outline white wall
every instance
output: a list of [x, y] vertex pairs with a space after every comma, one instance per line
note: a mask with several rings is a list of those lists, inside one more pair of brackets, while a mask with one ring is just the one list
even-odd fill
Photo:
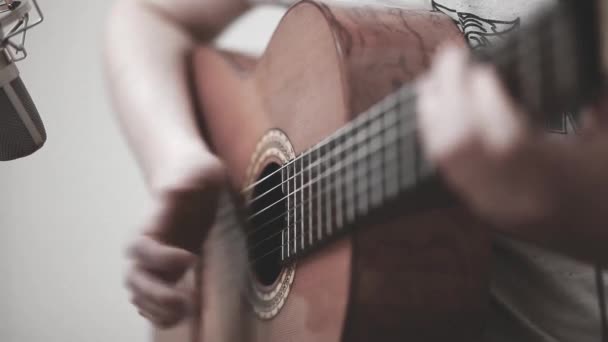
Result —
[[147, 333], [143, 322], [128, 306], [121, 278], [125, 266], [123, 249], [126, 239], [132, 232], [146, 202], [146, 195], [142, 182], [114, 123], [104, 90], [100, 65], [100, 32], [109, 1], [40, 0], [40, 4], [46, 15], [46, 21], [28, 34], [27, 46], [31, 56], [18, 66], [46, 124], [49, 138], [46, 146], [33, 156], [19, 161], [0, 164], [0, 342], [143, 341]]
[[[46, 123], [49, 139], [46, 146], [33, 156], [19, 161], [0, 164], [0, 342], [123, 342], [146, 341], [149, 335], [147, 325], [128, 304], [128, 297], [122, 286], [122, 277], [125, 270], [124, 246], [135, 230], [147, 203], [146, 192], [136, 167], [120, 135], [105, 93], [100, 58], [100, 44], [103, 21], [111, 1], [38, 0], [46, 15], [46, 21], [28, 34], [29, 59], [19, 64], [22, 76]], [[250, 51], [259, 50], [265, 34], [258, 32], [271, 30], [274, 22], [264, 13], [263, 25], [254, 25], [255, 30], [236, 31], [223, 43], [230, 46], [244, 41]]]

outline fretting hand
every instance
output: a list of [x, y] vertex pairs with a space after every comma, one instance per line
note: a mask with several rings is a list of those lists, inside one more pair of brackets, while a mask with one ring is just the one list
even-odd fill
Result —
[[476, 65], [469, 62], [468, 52], [462, 48], [451, 46], [443, 49], [437, 54], [431, 72], [419, 82], [419, 123], [423, 144], [429, 157], [437, 166], [448, 183], [472, 209], [484, 219], [510, 234], [565, 249], [574, 255], [596, 257], [591, 241], [605, 241], [605, 235], [596, 227], [608, 218], [603, 204], [608, 196], [608, 178], [604, 176], [608, 170], [608, 129], [600, 107], [585, 117], [581, 134], [567, 139], [555, 139], [541, 129], [534, 128], [505, 92], [492, 68], [484, 65]]

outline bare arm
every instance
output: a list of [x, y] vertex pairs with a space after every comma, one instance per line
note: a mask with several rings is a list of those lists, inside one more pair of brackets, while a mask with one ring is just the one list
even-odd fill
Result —
[[207, 149], [198, 132], [186, 82], [186, 59], [194, 45], [212, 38], [225, 26], [248, 7], [244, 0], [121, 0], [116, 3], [109, 19], [106, 35], [105, 58], [111, 93], [123, 128], [149, 184], [153, 190], [161, 190], [175, 181], [172, 166], [184, 168], [182, 163], [195, 163], [192, 168], [201, 168], [206, 160], [199, 157], [207, 155]]
[[212, 38], [233, 19], [249, 7], [243, 0], [119, 0], [112, 9], [107, 25], [105, 47], [105, 62], [110, 91], [124, 131], [144, 173], [154, 204], [142, 225], [143, 233], [132, 243], [129, 251], [133, 264], [126, 281], [132, 296], [131, 300], [141, 314], [159, 327], [173, 326], [191, 311], [193, 303], [198, 303], [192, 290], [177, 287], [175, 283], [193, 263], [202, 241], [205, 237], [215, 210], [217, 189], [222, 179], [222, 164], [209, 151], [199, 133], [187, 84], [186, 66], [188, 55], [194, 46]]

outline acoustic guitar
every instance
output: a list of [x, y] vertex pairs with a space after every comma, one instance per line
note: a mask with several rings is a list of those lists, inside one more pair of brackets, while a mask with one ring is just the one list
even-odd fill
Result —
[[[449, 192], [426, 159], [417, 138], [415, 79], [428, 68], [435, 49], [446, 40], [462, 41], [462, 35], [452, 20], [441, 13], [388, 7], [303, 1], [289, 8], [260, 60], [200, 46], [192, 56], [192, 88], [199, 107], [201, 127], [206, 140], [227, 166], [231, 189], [223, 198], [216, 225], [204, 247], [201, 288], [201, 314], [180, 328], [155, 334], [157, 341], [335, 342], [340, 341], [481, 341], [488, 299], [491, 228], [479, 221]], [[608, 55], [602, 43], [600, 14], [608, 12], [606, 1], [560, 1], [560, 5], [543, 12], [533, 24], [516, 32], [500, 46], [475, 53], [476, 62], [494, 64], [511, 95], [536, 119], [544, 114], [575, 110], [592, 100], [601, 85], [602, 63]]]

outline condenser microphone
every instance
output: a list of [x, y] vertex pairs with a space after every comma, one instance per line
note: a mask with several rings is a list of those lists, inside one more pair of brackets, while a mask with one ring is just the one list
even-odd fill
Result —
[[[24, 59], [27, 55], [24, 45], [26, 31], [39, 23], [43, 20], [42, 14], [35, 0], [19, 1], [4, 0], [0, 5], [0, 25], [2, 37], [0, 45], [0, 161], [5, 161], [17, 159], [30, 155], [42, 147], [46, 140], [46, 132], [38, 111], [21, 78], [15, 62]], [[38, 18], [35, 22], [30, 22], [30, 13], [33, 9], [37, 12]], [[23, 37], [16, 40], [20, 35]]]

